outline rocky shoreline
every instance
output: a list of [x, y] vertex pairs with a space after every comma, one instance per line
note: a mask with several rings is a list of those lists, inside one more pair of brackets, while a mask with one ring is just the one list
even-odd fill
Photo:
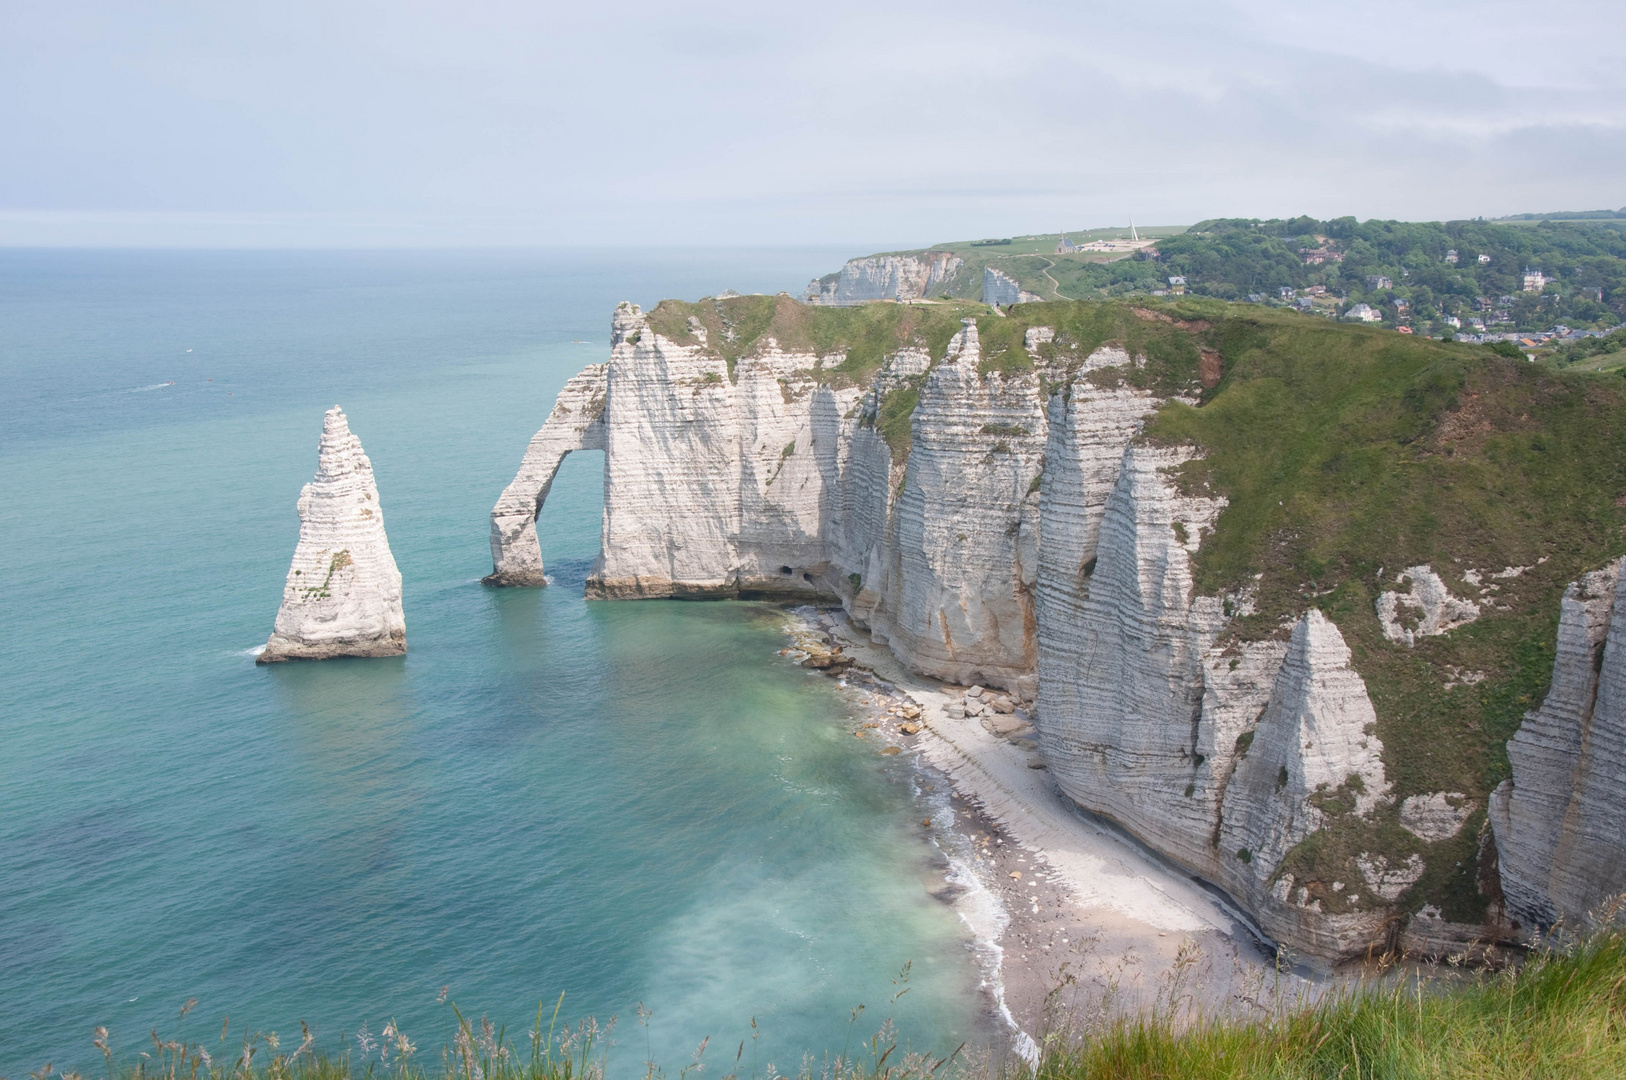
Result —
[[1036, 747], [1032, 700], [982, 687], [959, 687], [911, 674], [838, 610], [791, 609], [785, 628], [792, 641], [780, 655], [834, 679], [853, 719], [853, 734], [874, 743], [880, 755], [910, 755], [923, 796], [948, 787], [951, 794], [920, 822], [946, 859], [945, 887], [935, 895], [955, 905], [970, 930], [982, 966], [990, 1021], [1009, 1032], [1011, 1049], [1030, 1060], [1046, 1039], [1081, 1030], [1110, 1017], [1150, 1009], [1244, 1013], [1319, 993], [1329, 982], [1276, 971], [1271, 957], [1231, 910], [1188, 879], [1069, 805], [1050, 779]]

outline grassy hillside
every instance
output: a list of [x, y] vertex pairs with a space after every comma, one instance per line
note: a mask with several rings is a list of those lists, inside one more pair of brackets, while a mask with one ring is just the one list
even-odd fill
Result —
[[[1124, 256], [1102, 253], [1056, 254], [1056, 246], [1063, 235], [1079, 245], [1098, 240], [1128, 239], [1132, 233], [1128, 227], [1049, 234], [948, 242], [934, 245], [930, 250], [953, 252], [965, 262], [963, 268], [939, 290], [940, 295], [980, 301], [984, 268], [990, 266], [1017, 280], [1023, 288], [1048, 300], [1088, 296], [1087, 292], [1075, 293], [1071, 286], [1081, 271], [1097, 269], [1121, 260]], [[1174, 236], [1185, 231], [1185, 226], [1149, 226], [1136, 229], [1141, 238]], [[914, 252], [895, 252], [886, 254], [909, 254]]]
[[[1443, 318], [1480, 319], [1495, 330], [1544, 330], [1561, 321], [1573, 327], [1607, 327], [1626, 319], [1626, 218], [1587, 218], [1510, 223], [1475, 221], [1420, 223], [1343, 218], [1324, 221], [1305, 217], [1290, 219], [1217, 219], [1186, 227], [1141, 228], [1140, 235], [1160, 237], [1155, 249], [1135, 255], [1056, 254], [1057, 234], [1013, 238], [1009, 245], [965, 241], [934, 245], [933, 250], [952, 250], [967, 264], [944, 291], [958, 298], [981, 299], [982, 266], [994, 265], [1046, 300], [1067, 298], [1084, 300], [1146, 294], [1167, 288], [1169, 276], [1183, 276], [1191, 293], [1224, 299], [1278, 302], [1282, 289], [1304, 290], [1321, 285], [1345, 309], [1360, 301], [1377, 307], [1391, 324], [1406, 322], [1439, 336]], [[1551, 280], [1540, 293], [1523, 292], [1525, 268], [1540, 270]], [[1128, 229], [1065, 234], [1076, 242], [1128, 236]]]
[[1567, 949], [1539, 953], [1520, 970], [1467, 979], [1447, 989], [1422, 989], [1402, 981], [1385, 991], [1339, 995], [1318, 1005], [1253, 1023], [1217, 1021], [1180, 1029], [1158, 1018], [1128, 1020], [1052, 1051], [1037, 1070], [1038, 1080], [1316, 1080], [1379, 1078], [1386, 1080], [1510, 1080], [1539, 1077], [1618, 1078], [1626, 1074], [1626, 945], [1617, 931]]
[[[1025, 325], [1122, 327], [1126, 318], [1149, 328], [1115, 332], [1134, 351], [1157, 342], [1142, 378], [1199, 392], [1202, 405], [1168, 404], [1147, 428], [1148, 438], [1201, 448], [1180, 481], [1230, 500], [1196, 559], [1198, 589], [1208, 594], [1255, 590], [1258, 612], [1233, 624], [1237, 640], [1283, 635], [1283, 621], [1315, 605], [1339, 625], [1377, 708], [1386, 771], [1396, 798], [1444, 790], [1469, 795], [1481, 808], [1457, 839], [1429, 846], [1399, 827], [1396, 804], [1366, 822], [1328, 800], [1337, 824], [1291, 853], [1285, 868], [1315, 893], [1334, 880], [1360, 880], [1350, 858], [1361, 851], [1424, 855], [1428, 873], [1399, 903], [1404, 911], [1435, 903], [1450, 917], [1472, 923], [1482, 918], [1495, 875], [1479, 861], [1485, 795], [1509, 773], [1504, 743], [1545, 694], [1553, 658], [1559, 599], [1567, 583], [1626, 551], [1626, 378], [1511, 360], [1482, 347], [1434, 341], [1277, 310], [1190, 298], [1176, 302], [1022, 305], [1014, 309], [1005, 334], [1018, 341]], [[1410, 648], [1384, 639], [1373, 605], [1404, 567], [1429, 563], [1458, 595], [1481, 603], [1480, 620]], [[1348, 910], [1347, 898], [1326, 887], [1324, 910]], [[1100, 340], [1100, 329], [1080, 334], [1075, 357]], [[1183, 351], [1166, 336], [1173, 328], [1189, 339]], [[1515, 576], [1492, 578], [1510, 567], [1528, 567]], [[1048, 365], [1067, 361], [1057, 355], [1037, 358]]]

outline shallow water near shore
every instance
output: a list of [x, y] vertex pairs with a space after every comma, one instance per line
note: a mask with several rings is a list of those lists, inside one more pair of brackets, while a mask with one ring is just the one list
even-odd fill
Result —
[[[564, 992], [563, 1018], [619, 1016], [611, 1074], [640, 1074], [647, 1049], [633, 1010], [648, 1005], [653, 1055], [674, 1070], [710, 1035], [712, 1068], [728, 1072], [741, 1039], [760, 1066], [843, 1049], [852, 1006], [866, 1005], [853, 1044], [891, 1015], [909, 1046], [943, 1053], [990, 1036], [964, 923], [932, 894], [944, 880], [900, 761], [853, 737], [833, 684], [780, 659], [782, 613], [756, 604], [586, 603], [581, 586], [598, 545], [600, 454], [568, 459], [540, 524], [552, 589], [488, 590], [487, 513], [566, 377], [602, 357], [615, 301], [800, 287], [841, 252], [638, 254], [0, 252], [0, 582], [0, 1076], [98, 1065], [90, 1029], [106, 1023], [118, 1052], [133, 1056], [155, 1026], [163, 1037], [216, 1040], [227, 1013], [232, 1035], [312, 1026], [323, 1049], [338, 1051], [341, 1034], [394, 1019], [430, 1055], [450, 1038], [452, 1019], [438, 992], [521, 1033]], [[256, 667], [249, 651], [267, 637], [298, 530], [293, 501], [314, 470], [322, 410], [340, 402], [375, 466], [390, 543], [404, 575], [410, 652], [405, 658]], [[906, 961], [910, 993], [891, 1003]]]

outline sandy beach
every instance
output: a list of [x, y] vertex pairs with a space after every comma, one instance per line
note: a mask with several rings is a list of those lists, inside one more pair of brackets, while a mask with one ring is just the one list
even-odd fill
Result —
[[792, 656], [819, 667], [838, 678], [858, 723], [857, 734], [882, 742], [881, 753], [914, 753], [925, 775], [939, 775], [953, 788], [952, 797], [928, 822], [950, 863], [948, 891], [983, 951], [990, 1009], [1011, 1031], [1013, 1050], [1029, 1058], [1046, 1041], [1117, 1015], [1155, 1009], [1166, 1013], [1245, 1014], [1274, 1008], [1278, 1001], [1313, 994], [1325, 983], [1275, 969], [1265, 943], [1221, 897], [1109, 825], [1082, 812], [1058, 791], [1026, 738], [1002, 736], [980, 718], [959, 715], [966, 689], [915, 675], [836, 611], [798, 609]]

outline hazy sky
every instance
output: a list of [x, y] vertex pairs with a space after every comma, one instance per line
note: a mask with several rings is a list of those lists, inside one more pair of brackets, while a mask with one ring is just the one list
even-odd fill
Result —
[[579, 3], [395, 0], [0, 0], [0, 244], [105, 243], [208, 245], [760, 244], [847, 243], [869, 250], [949, 239], [1123, 223], [1183, 223], [1218, 215], [1346, 214], [1421, 219], [1626, 205], [1626, 4], [1620, 0], [1460, 3], [1442, 0], [1372, 3], [1159, 0], [1137, 3]]

